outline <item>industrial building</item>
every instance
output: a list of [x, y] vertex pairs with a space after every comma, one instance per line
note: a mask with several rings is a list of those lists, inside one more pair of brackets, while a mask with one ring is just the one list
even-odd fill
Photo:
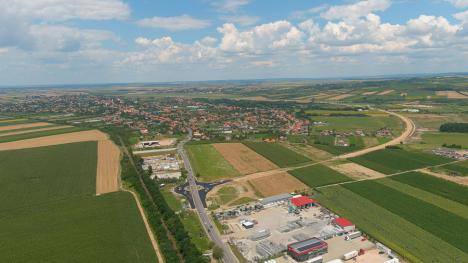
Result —
[[289, 199], [288, 208], [289, 212], [293, 212], [301, 209], [308, 208], [315, 205], [316, 204], [316, 200], [310, 198], [305, 196], [296, 196]]
[[292, 197], [291, 196], [290, 194], [279, 194], [281, 195], [277, 195], [265, 198], [259, 200], [261, 204], [265, 207], [269, 207], [281, 204], [285, 202]]
[[288, 256], [289, 255], [297, 261], [301, 262], [309, 259], [315, 257], [328, 253], [328, 244], [320, 239], [314, 237], [309, 239], [289, 244], [287, 247]]
[[333, 224], [338, 227], [344, 231], [348, 232], [353, 231], [355, 230], [355, 226], [352, 222], [345, 218], [341, 218], [341, 217], [333, 220]]

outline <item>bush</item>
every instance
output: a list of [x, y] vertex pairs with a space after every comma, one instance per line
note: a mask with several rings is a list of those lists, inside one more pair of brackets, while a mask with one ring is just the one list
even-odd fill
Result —
[[468, 133], [468, 123], [445, 123], [440, 126], [440, 132], [453, 132]]

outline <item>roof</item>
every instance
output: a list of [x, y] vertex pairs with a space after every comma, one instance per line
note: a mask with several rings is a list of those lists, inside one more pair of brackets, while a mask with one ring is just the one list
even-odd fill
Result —
[[335, 220], [335, 224], [339, 226], [344, 228], [345, 227], [354, 226], [354, 224], [352, 222], [345, 218], [336, 218]]
[[325, 242], [319, 239], [314, 237], [315, 238], [312, 238], [301, 241], [294, 243], [288, 245], [288, 249], [296, 254], [305, 254], [309, 252], [314, 250], [321, 249], [328, 246], [329, 245]]
[[312, 199], [305, 196], [301, 196], [299, 197], [291, 198], [291, 203], [295, 206], [302, 206], [315, 203], [316, 201]]
[[284, 201], [291, 197], [291, 195], [289, 194], [279, 194], [281, 195], [277, 195], [265, 198], [260, 201], [263, 205], [265, 205], [271, 203], [280, 201]]

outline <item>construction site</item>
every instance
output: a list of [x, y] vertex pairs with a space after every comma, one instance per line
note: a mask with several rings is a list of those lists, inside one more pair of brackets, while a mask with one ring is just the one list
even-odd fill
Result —
[[227, 240], [237, 249], [248, 262], [281, 262], [324, 262], [355, 259], [363, 263], [382, 263], [399, 262], [389, 249], [378, 249], [376, 245], [368, 240], [355, 228], [354, 224], [345, 218], [341, 218], [322, 207], [314, 200], [304, 196], [281, 195], [236, 209], [216, 214], [217, 218], [229, 228], [226, 235]]
[[152, 171], [151, 178], [154, 179], [177, 179], [181, 177], [180, 164], [176, 154], [161, 154], [153, 156], [143, 157], [143, 161], [142, 168], [147, 171], [150, 170]]

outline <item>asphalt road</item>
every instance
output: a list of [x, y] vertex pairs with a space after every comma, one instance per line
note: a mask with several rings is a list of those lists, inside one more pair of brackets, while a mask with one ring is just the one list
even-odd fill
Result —
[[193, 170], [186, 152], [184, 149], [184, 145], [191, 139], [193, 131], [189, 130], [189, 134], [186, 139], [182, 141], [178, 144], [177, 149], [180, 155], [184, 161], [185, 167], [189, 175], [187, 176], [193, 201], [198, 214], [202, 224], [208, 236], [218, 247], [222, 248], [224, 252], [224, 256], [223, 261], [226, 263], [237, 263], [239, 262], [232, 252], [229, 246], [228, 246], [222, 241], [221, 236], [216, 227], [211, 217], [207, 213], [204, 207], [200, 197], [195, 178]]

